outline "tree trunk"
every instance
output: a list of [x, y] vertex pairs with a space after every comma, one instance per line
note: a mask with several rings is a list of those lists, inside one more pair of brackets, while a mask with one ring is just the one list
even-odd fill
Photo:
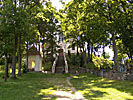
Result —
[[80, 45], [80, 52], [82, 50]]
[[93, 49], [93, 43], [91, 46], [91, 55], [90, 60], [92, 63], [92, 59]]
[[83, 59], [85, 64], [86, 70], [88, 70], [88, 64], [86, 58], [86, 51], [84, 47], [84, 43], [82, 41], [82, 45], [83, 53], [82, 51], [83, 55]]
[[19, 34], [19, 45], [18, 58], [18, 76], [21, 76], [21, 34]]
[[38, 44], [39, 48], [39, 53], [40, 51], [40, 41]]
[[[44, 51], [42, 51], [43, 53], [43, 61], [42, 62], [44, 66], [45, 63], [45, 56]], [[44, 69], [44, 71], [45, 71], [45, 70]]]
[[43, 65], [45, 61], [44, 62], [45, 58], [45, 54], [44, 47], [43, 45], [45, 44], [42, 44], [42, 48], [43, 56]]
[[131, 55], [131, 61], [133, 61], [133, 57]]
[[[51, 48], [51, 61], [53, 65], [53, 42], [52, 42], [52, 48]], [[53, 41], [53, 40], [52, 40]]]
[[43, 57], [43, 61], [42, 62], [44, 66], [45, 63], [45, 54], [44, 47], [44, 43], [42, 43], [42, 47]]
[[[14, 50], [12, 58], [12, 76], [11, 76], [13, 79], [16, 78], [16, 58], [17, 46], [18, 38], [17, 40], [16, 28], [15, 28], [14, 27]], [[14, 13], [16, 14], [16, 6], [17, 8], [16, 4], [17, 6], [17, 1], [16, 0], [14, 1], [15, 5]], [[15, 23], [15, 26], [16, 27], [17, 25], [16, 24], [18, 23]]]
[[105, 59], [105, 47], [103, 42], [103, 56]]
[[[133, 52], [129, 52], [129, 57], [131, 60], [132, 62], [133, 58], [132, 56], [133, 56], [132, 53]], [[129, 51], [132, 51], [130, 49], [129, 49]]]
[[53, 36], [51, 34], [51, 63], [53, 64], [54, 61], [53, 56], [53, 48], [54, 50], [53, 43]]
[[85, 52], [84, 45], [82, 42], [82, 46], [83, 52]]
[[77, 56], [79, 56], [78, 48], [78, 44], [77, 47]]
[[7, 81], [8, 73], [8, 61], [7, 54], [5, 54], [5, 74], [4, 81], [6, 82]]
[[87, 45], [88, 55], [88, 64], [90, 60], [90, 40], [87, 40], [87, 44], [88, 43]]
[[26, 61], [27, 64], [25, 70], [26, 73], [28, 70], [28, 54], [29, 56], [28, 52], [29, 48], [28, 49], [29, 43], [27, 40], [26, 48], [27, 46], [26, 51], [26, 59], [27, 63]]
[[[113, 45], [114, 56], [114, 60], [115, 68], [113, 68], [117, 71], [119, 71], [118, 57], [117, 53], [117, 49], [115, 39], [113, 28], [112, 24], [111, 27], [110, 25], [112, 37]], [[112, 23], [113, 19], [110, 12], [109, 13], [109, 21], [111, 21]], [[113, 10], [112, 9], [112, 5], [108, 5], [109, 11]]]
[[86, 58], [86, 52], [83, 52], [83, 56], [85, 65], [86, 67], [86, 71], [88, 71], [88, 64]]
[[118, 56], [117, 53], [117, 49], [115, 39], [114, 33], [112, 33], [113, 46], [114, 56], [114, 60], [115, 68], [113, 68], [117, 71], [119, 71]]
[[15, 40], [14, 49], [12, 61], [12, 78], [16, 78], [16, 57], [17, 45], [17, 36], [15, 34]]

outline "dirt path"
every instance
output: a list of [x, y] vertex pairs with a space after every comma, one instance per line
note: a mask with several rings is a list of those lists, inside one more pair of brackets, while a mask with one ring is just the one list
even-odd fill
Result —
[[72, 87], [70, 87], [71, 91], [75, 94], [73, 94], [74, 98], [73, 100], [86, 100], [83, 95], [76, 90], [72, 85], [70, 81], [71, 78], [72, 80], [72, 77], [67, 77], [66, 80], [67, 84]]
[[[88, 100], [86, 99], [85, 99], [83, 95], [74, 88], [70, 81], [72, 78], [73, 77], [65, 77], [67, 78], [63, 79], [65, 81], [60, 81], [60, 79], [56, 78], [53, 79], [56, 80], [57, 80], [54, 86], [55, 88], [56, 86], [56, 90], [55, 90], [50, 94], [45, 96], [45, 98], [52, 100]], [[51, 83], [53, 83], [52, 79], [50, 82]], [[58, 77], [60, 76], [55, 76]], [[55, 98], [57, 99], [52, 99]]]

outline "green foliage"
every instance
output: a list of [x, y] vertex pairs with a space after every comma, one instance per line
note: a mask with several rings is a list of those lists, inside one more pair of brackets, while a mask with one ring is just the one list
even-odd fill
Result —
[[5, 67], [4, 69], [4, 65], [0, 65], [0, 73], [4, 71]]
[[28, 69], [26, 68], [28, 68], [26, 64], [24, 64], [23, 67], [23, 73], [27, 73]]
[[85, 67], [85, 63], [83, 55], [83, 53], [81, 53], [80, 56], [80, 67]]
[[[96, 48], [100, 46], [105, 46], [110, 45], [108, 46], [114, 45], [113, 50], [115, 55], [114, 59], [116, 67], [118, 67], [118, 61], [117, 56], [119, 56], [120, 60], [122, 58], [118, 55], [117, 54], [117, 49], [119, 50], [120, 55], [122, 55], [127, 54], [130, 59], [132, 59], [133, 57], [133, 51], [132, 47], [133, 44], [132, 39], [133, 41], [132, 28], [132, 21], [133, 11], [132, 9], [133, 5], [132, 1], [122, 0], [124, 1], [118, 0], [117, 1], [111, 0], [71, 0], [67, 5], [66, 3], [64, 11], [60, 10], [60, 15], [59, 19], [61, 22], [61, 27], [63, 32], [64, 30], [64, 35], [67, 41], [72, 42], [70, 43], [75, 44], [80, 47], [84, 47], [85, 46], [84, 43], [87, 42], [88, 42], [88, 51], [89, 49], [93, 50], [93, 48]], [[115, 45], [114, 47], [116, 41], [116, 44], [119, 43], [118, 40], [122, 41], [122, 45], [124, 46], [118, 46], [117, 48]], [[78, 41], [77, 37], [81, 37], [80, 38]], [[115, 37], [112, 39], [112, 35], [113, 36]], [[113, 44], [112, 41], [113, 40]]]
[[110, 57], [109, 53], [107, 52], [105, 52], [105, 59], [109, 59]]
[[91, 69], [95, 69], [96, 67], [93, 62], [89, 62], [88, 64], [88, 68]]
[[[106, 59], [102, 57], [94, 56], [93, 54], [93, 59], [92, 57], [93, 61], [88, 63], [88, 68], [91, 69], [97, 69], [95, 68], [102, 69], [112, 69], [112, 67], [114, 64], [114, 62], [110, 60]], [[71, 58], [69, 58], [68, 54], [66, 58], [67, 58], [68, 65], [71, 69], [73, 65], [74, 66], [80, 66], [85, 67], [85, 64], [83, 58], [84, 59], [83, 57], [81, 60], [81, 54], [80, 56], [72, 55], [71, 54]], [[86, 58], [87, 59], [88, 59], [87, 55]], [[81, 62], [83, 60], [82, 64]], [[81, 63], [82, 65], [80, 65]]]
[[47, 62], [43, 65], [44, 67], [43, 66], [44, 70], [45, 71], [51, 71], [52, 67], [52, 63], [51, 62]]
[[74, 55], [71, 54], [71, 58], [67, 55], [66, 57], [69, 69], [73, 68], [73, 66], [77, 66], [77, 68], [80, 64], [80, 56]]
[[71, 59], [71, 61], [72, 65], [76, 65], [79, 66], [80, 62], [80, 57], [75, 55], [73, 55]]
[[71, 66], [71, 59], [67, 54], [66, 58], [67, 60], [68, 66]]
[[0, 65], [4, 65], [5, 64], [5, 60], [2, 56], [2, 58], [0, 58]]
[[[15, 56], [21, 54], [22, 54], [22, 57], [25, 57], [27, 51], [25, 50], [28, 49], [26, 44], [31, 45], [36, 43], [40, 43], [40, 41], [43, 45], [49, 43], [52, 57], [51, 55], [51, 60], [53, 60], [53, 54], [57, 51], [54, 49], [57, 45], [56, 46], [55, 35], [56, 35], [58, 27], [56, 24], [58, 21], [55, 17], [56, 10], [52, 5], [50, 1], [44, 0], [20, 0], [4, 0], [0, 1], [1, 6], [0, 9], [0, 56], [2, 56], [6, 54], [8, 55]], [[25, 65], [24, 64], [24, 68], [23, 72], [25, 72], [27, 70]], [[14, 69], [15, 70], [11, 72], [15, 72], [16, 68], [15, 67], [16, 64], [13, 64]], [[18, 52], [18, 45], [19, 47], [19, 51], [21, 51], [22, 52]], [[21, 41], [21, 42], [19, 41], [20, 39]], [[16, 56], [15, 60], [17, 58]], [[19, 67], [20, 69], [22, 68], [20, 67]], [[28, 51], [31, 52], [33, 51]]]
[[71, 54], [69, 49], [68, 52], [68, 57], [71, 58]]
[[112, 69], [112, 67], [114, 64], [114, 62], [110, 60], [106, 59], [102, 58], [104, 57], [93, 56], [93, 62], [96, 68], [97, 67], [99, 69], [104, 69], [108, 68]]
[[127, 59], [126, 61], [125, 59], [125, 64], [131, 64], [129, 65], [133, 66], [133, 60], [129, 59]]

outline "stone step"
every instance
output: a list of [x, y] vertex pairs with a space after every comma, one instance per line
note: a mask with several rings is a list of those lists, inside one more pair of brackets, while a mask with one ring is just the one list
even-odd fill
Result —
[[64, 71], [64, 67], [63, 66], [61, 67], [57, 66], [59, 67], [56, 67], [55, 72], [58, 73], [63, 73]]
[[58, 58], [55, 68], [55, 72], [58, 73], [64, 73], [65, 69], [65, 65], [64, 56], [63, 55], [59, 55]]
[[65, 65], [64, 56], [59, 56], [57, 61], [56, 66], [64, 66]]
[[65, 66], [65, 63], [63, 62], [57, 62], [56, 67], [61, 66]]

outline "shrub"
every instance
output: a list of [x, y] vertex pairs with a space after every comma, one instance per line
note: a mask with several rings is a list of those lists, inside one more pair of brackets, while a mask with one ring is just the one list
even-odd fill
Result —
[[69, 69], [73, 68], [73, 66], [79, 66], [80, 64], [80, 56], [73, 55], [72, 54], [70, 59], [69, 55], [66, 56], [66, 57]]
[[72, 55], [72, 60], [71, 61], [72, 65], [79, 65], [80, 63], [80, 57], [75, 55], [73, 57]]
[[108, 69], [108, 68], [112, 69], [112, 65], [114, 65], [114, 62], [110, 60], [106, 59], [105, 59], [102, 57], [94, 56], [93, 54], [93, 62], [96, 67], [98, 67], [98, 69]]
[[4, 58], [0, 58], [0, 65], [4, 65], [5, 63], [5, 59]]
[[50, 62], [46, 62], [44, 65], [44, 71], [51, 71], [52, 67], [52, 63]]
[[88, 64], [88, 68], [91, 69], [95, 69], [96, 67], [93, 62], [89, 62]]
[[28, 70], [27, 65], [25, 63], [23, 66], [23, 73], [26, 73]]
[[68, 52], [68, 57], [71, 58], [71, 54], [69, 49]]

